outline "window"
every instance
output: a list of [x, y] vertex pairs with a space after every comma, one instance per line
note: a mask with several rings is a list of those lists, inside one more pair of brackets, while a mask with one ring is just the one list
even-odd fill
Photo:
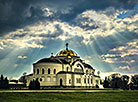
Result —
[[91, 78], [91, 83], [92, 85], [92, 81], [93, 81]]
[[49, 77], [47, 77], [47, 81], [50, 81], [52, 79]]
[[86, 70], [86, 74], [88, 74], [88, 70]]
[[54, 69], [54, 74], [56, 74], [56, 69]]
[[69, 69], [69, 68], [68, 66], [67, 69], [67, 73]]
[[94, 72], [92, 72], [92, 75], [94, 75]]
[[40, 77], [40, 80], [41, 82], [45, 80], [43, 76], [41, 79]]
[[71, 84], [71, 79], [69, 79], [69, 84]]
[[50, 69], [48, 69], [48, 74], [50, 74]]
[[89, 83], [89, 77], [88, 79], [88, 85]]
[[86, 78], [84, 78], [84, 82], [86, 85]]
[[81, 78], [76, 78], [76, 83], [81, 83]]
[[96, 80], [96, 84], [99, 84], [99, 82], [100, 81]]
[[46, 73], [45, 72], [43, 68], [42, 70], [42, 74]]
[[39, 69], [37, 69], [37, 74], [39, 74]]
[[56, 77], [53, 77], [53, 81], [56, 81]]
[[40, 81], [42, 81], [42, 78], [40, 78]]

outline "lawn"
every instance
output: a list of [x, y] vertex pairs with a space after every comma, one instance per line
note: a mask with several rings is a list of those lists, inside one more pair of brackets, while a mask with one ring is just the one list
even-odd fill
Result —
[[53, 93], [37, 92], [33, 92], [35, 93], [29, 92], [30, 93], [24, 92], [18, 92], [20, 93], [14, 92], [8, 92], [0, 93], [0, 102], [78, 102], [76, 101], [81, 102], [138, 102], [138, 91], [115, 91], [111, 92], [111, 91], [109, 92], [98, 92], [86, 93], [84, 92], [80, 93], [82, 92], [70, 93]]

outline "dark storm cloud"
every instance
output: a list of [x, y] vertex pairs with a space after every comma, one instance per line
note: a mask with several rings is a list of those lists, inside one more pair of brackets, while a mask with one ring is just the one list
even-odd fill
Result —
[[35, 22], [42, 21], [48, 19], [48, 20], [52, 20], [53, 18], [43, 16], [44, 14], [43, 8], [50, 8], [54, 13], [55, 11], [55, 17], [62, 20], [69, 21], [75, 17], [76, 17], [76, 15], [88, 9], [92, 9], [99, 10], [104, 9], [111, 6], [116, 8], [121, 7], [128, 9], [131, 9], [137, 2], [138, 4], [138, 0], [99, 0], [101, 1], [95, 0], [0, 0], [0, 36], [6, 33], [7, 32], [14, 30], [17, 28], [23, 27], [23, 26], [35, 23]]

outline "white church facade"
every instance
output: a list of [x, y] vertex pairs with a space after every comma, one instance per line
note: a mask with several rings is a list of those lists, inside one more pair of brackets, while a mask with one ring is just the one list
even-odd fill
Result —
[[51, 55], [51, 57], [42, 59], [33, 64], [33, 73], [27, 76], [27, 86], [29, 85], [30, 81], [34, 79], [34, 80], [38, 78], [41, 87], [77, 87], [89, 87], [91, 88], [97, 86], [95, 85], [100, 85], [100, 77], [99, 75], [95, 75], [95, 69], [90, 65], [86, 63], [73, 51], [69, 49], [68, 48], [68, 42], [66, 45], [66, 49], [62, 50], [55, 56]]

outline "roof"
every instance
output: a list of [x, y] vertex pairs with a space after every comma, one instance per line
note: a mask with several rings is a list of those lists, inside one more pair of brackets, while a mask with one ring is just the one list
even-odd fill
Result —
[[69, 64], [69, 62], [65, 61], [67, 60], [61, 59], [59, 60], [62, 61], [63, 64]]
[[53, 63], [64, 64], [68, 64], [68, 62], [62, 59], [60, 59], [53, 57], [49, 57], [51, 58], [45, 58], [40, 60], [33, 64], [42, 63]]
[[33, 76], [33, 74], [29, 74], [26, 76]]
[[83, 64], [85, 68], [93, 69], [93, 67], [91, 65], [84, 63]]
[[25, 83], [21, 82], [16, 82], [18, 83], [14, 82], [9, 82], [9, 84], [13, 84], [18, 85], [16, 84], [20, 85], [18, 84], [22, 85]]
[[73, 72], [68, 71], [70, 72], [61, 71], [56, 74], [83, 74], [85, 73]]

